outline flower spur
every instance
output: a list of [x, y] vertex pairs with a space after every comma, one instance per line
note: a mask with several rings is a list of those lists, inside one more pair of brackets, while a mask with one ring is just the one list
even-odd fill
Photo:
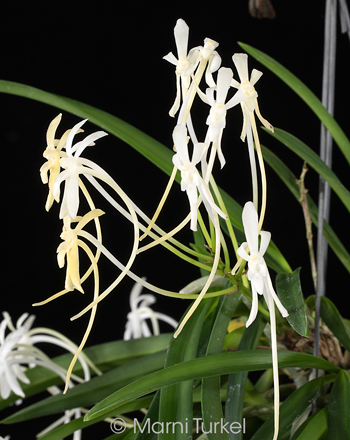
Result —
[[[247, 242], [242, 243], [236, 252], [239, 256], [248, 262], [248, 271], [247, 276], [251, 283], [252, 293], [252, 305], [249, 317], [246, 323], [246, 327], [250, 326], [257, 316], [258, 308], [258, 294], [263, 295], [270, 313], [271, 337], [272, 359], [273, 368], [274, 388], [275, 389], [274, 398], [275, 423], [273, 440], [277, 440], [279, 428], [279, 386], [276, 329], [275, 304], [284, 318], [290, 315], [282, 304], [274, 290], [267, 266], [263, 257], [268, 247], [271, 237], [271, 233], [266, 231], [259, 231], [258, 222], [258, 215], [255, 207], [252, 202], [247, 202], [243, 208], [242, 219]], [[261, 238], [260, 248], [258, 241], [259, 234]], [[247, 252], [249, 247], [249, 255]]]

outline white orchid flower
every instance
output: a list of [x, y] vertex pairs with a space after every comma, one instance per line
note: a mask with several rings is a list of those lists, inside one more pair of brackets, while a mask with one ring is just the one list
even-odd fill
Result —
[[247, 131], [247, 110], [251, 112], [255, 112], [262, 124], [268, 129], [273, 132], [274, 130], [273, 126], [265, 119], [261, 115], [259, 108], [257, 99], [258, 95], [254, 87], [254, 86], [263, 74], [262, 72], [255, 69], [253, 69], [249, 80], [248, 67], [248, 55], [240, 53], [238, 54], [234, 54], [232, 58], [237, 70], [241, 82], [240, 83], [233, 79], [232, 78], [231, 86], [238, 89], [237, 98], [242, 103], [243, 121], [243, 127], [241, 135], [241, 139], [244, 141]]
[[[252, 289], [252, 306], [249, 318], [246, 324], [246, 328], [254, 321], [257, 315], [258, 307], [258, 294], [264, 295], [270, 314], [272, 360], [274, 388], [274, 409], [275, 413], [274, 422], [274, 433], [273, 440], [277, 440], [279, 429], [279, 403], [280, 405], [278, 366], [276, 326], [275, 304], [284, 318], [289, 315], [287, 311], [280, 301], [273, 287], [267, 266], [263, 257], [268, 247], [271, 237], [270, 232], [262, 231], [259, 234], [258, 215], [255, 207], [252, 202], [247, 202], [244, 207], [242, 215], [242, 219], [247, 242], [243, 243], [237, 250], [237, 254], [242, 258], [248, 262], [248, 279], [250, 280]], [[259, 235], [261, 236], [260, 248], [258, 241]], [[246, 252], [249, 247], [249, 254]]]
[[[226, 125], [226, 114], [228, 110], [239, 103], [239, 96], [234, 95], [228, 102], [225, 102], [230, 88], [233, 76], [233, 73], [231, 69], [222, 67], [218, 70], [217, 82], [216, 86], [208, 88], [207, 87], [205, 95], [197, 86], [197, 92], [203, 101], [210, 105], [210, 111], [206, 121], [208, 129], [206, 141], [212, 142], [218, 138], [217, 148], [219, 160], [220, 160], [221, 168], [225, 165], [225, 160], [221, 150], [221, 138], [223, 130]], [[214, 99], [214, 92], [216, 92], [216, 96]]]
[[126, 340], [135, 339], [143, 337], [148, 337], [152, 335], [152, 333], [146, 321], [148, 318], [152, 324], [153, 335], [160, 335], [158, 320], [161, 320], [176, 328], [178, 324], [176, 320], [167, 315], [153, 311], [150, 306], [156, 302], [155, 296], [151, 294], [141, 294], [143, 287], [140, 283], [135, 283], [130, 294], [130, 304], [131, 312], [128, 313], [127, 318], [128, 320], [125, 327], [125, 330], [123, 339]]
[[189, 87], [190, 83], [190, 76], [194, 71], [198, 63], [197, 62], [199, 54], [199, 49], [195, 48], [188, 53], [188, 47], [189, 27], [183, 19], [178, 19], [174, 31], [175, 41], [177, 49], [178, 58], [171, 52], [162, 58], [176, 66], [176, 97], [173, 105], [169, 112], [170, 116], [174, 117], [180, 106], [181, 96], [181, 82], [186, 91]]
[[74, 126], [67, 136], [66, 145], [66, 157], [62, 157], [60, 160], [60, 166], [65, 170], [59, 174], [54, 184], [53, 191], [53, 196], [55, 197], [59, 194], [61, 182], [65, 181], [65, 186], [63, 198], [60, 211], [60, 218], [63, 219], [68, 214], [73, 221], [76, 217], [79, 205], [79, 174], [94, 174], [95, 164], [89, 160], [89, 166], [84, 165], [87, 161], [80, 157], [82, 153], [87, 146], [95, 145], [94, 141], [102, 137], [107, 135], [107, 133], [103, 131], [96, 132], [88, 136], [82, 141], [72, 146], [73, 138], [80, 128], [87, 120], [87, 118]]
[[[3, 399], [7, 399], [11, 391], [24, 399], [25, 394], [18, 380], [29, 385], [29, 380], [25, 374], [26, 369], [38, 365], [51, 370], [59, 375], [64, 381], [66, 371], [52, 361], [40, 350], [34, 345], [41, 343], [49, 343], [60, 347], [72, 353], [76, 351], [76, 346], [67, 338], [61, 334], [51, 329], [42, 327], [36, 328], [31, 328], [36, 316], [23, 313], [14, 326], [10, 316], [7, 312], [3, 312], [4, 319], [0, 324], [0, 394]], [[91, 376], [89, 367], [93, 369], [97, 374], [102, 374], [82, 352], [79, 357], [84, 374], [84, 380], [72, 374], [75, 380], [82, 382], [90, 380]], [[64, 416], [55, 422], [38, 435], [38, 437], [43, 435], [63, 423], [68, 423], [73, 415], [78, 419], [81, 415], [80, 408], [65, 411]], [[52, 394], [56, 394], [62, 391], [57, 387], [51, 387], [47, 390]], [[81, 430], [77, 430], [74, 435], [74, 440], [81, 439]], [[70, 388], [75, 386], [70, 380]], [[6, 335], [7, 330], [10, 332]]]
[[207, 84], [211, 87], [215, 86], [215, 83], [211, 74], [215, 72], [220, 68], [221, 62], [221, 57], [215, 49], [218, 47], [219, 43], [209, 38], [205, 38], [204, 45], [200, 50], [201, 57], [208, 60], [208, 64], [205, 75], [205, 79]]
[[[6, 332], [10, 320], [8, 316], [5, 315], [5, 319], [3, 319], [0, 325], [0, 394], [2, 399], [7, 399], [12, 391], [16, 395], [24, 398], [25, 395], [19, 382], [20, 381], [28, 385], [30, 382], [24, 372], [22, 365], [30, 364], [35, 361], [35, 354], [30, 354], [24, 355], [19, 353], [17, 346], [19, 342], [32, 325], [34, 317], [32, 317], [22, 326], [7, 335]], [[25, 315], [21, 322], [28, 316]]]
[[[263, 257], [268, 247], [271, 237], [271, 233], [266, 231], [258, 232], [258, 215], [255, 207], [252, 202], [247, 202], [244, 207], [242, 217], [244, 229], [247, 241], [242, 244], [238, 249], [237, 254], [242, 258], [248, 262], [248, 278], [251, 282], [252, 292], [252, 306], [249, 318], [246, 324], [247, 328], [255, 319], [258, 311], [258, 294], [264, 295], [267, 303], [269, 305], [268, 297], [271, 296], [281, 313], [283, 317], [288, 317], [288, 312], [280, 301], [273, 287], [267, 266]], [[258, 242], [259, 234], [261, 238], [260, 248]], [[246, 252], [249, 247], [249, 254]]]
[[194, 146], [192, 158], [190, 161], [187, 142], [187, 130], [184, 124], [178, 124], [173, 131], [173, 139], [176, 151], [176, 153], [172, 159], [173, 163], [181, 172], [181, 190], [186, 192], [189, 200], [191, 213], [191, 229], [195, 231], [197, 228], [197, 215], [198, 191], [202, 199], [206, 209], [213, 222], [213, 214], [212, 210], [216, 211], [220, 216], [226, 219], [227, 217], [216, 205], [211, 194], [208, 186], [200, 175], [196, 167], [205, 153], [208, 145], [201, 143], [196, 143]]

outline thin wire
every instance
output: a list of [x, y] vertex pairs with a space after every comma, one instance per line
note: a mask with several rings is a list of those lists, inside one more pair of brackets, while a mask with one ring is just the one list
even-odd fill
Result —
[[[328, 251], [327, 243], [323, 235], [323, 224], [324, 220], [329, 220], [331, 194], [328, 183], [320, 176], [319, 180], [318, 219], [317, 248], [317, 280], [315, 310], [315, 328], [314, 355], [319, 357], [320, 327], [320, 319], [321, 297], [325, 295], [326, 276]], [[334, 112], [335, 65], [336, 57], [336, 28], [337, 0], [326, 0], [324, 47], [323, 79], [322, 92], [322, 103], [332, 116]], [[331, 169], [332, 161], [332, 138], [325, 128], [322, 123], [321, 128], [320, 157]], [[314, 377], [318, 377], [318, 370], [314, 370]]]
[[340, 12], [339, 10], [340, 15], [341, 31], [341, 33], [348, 33], [348, 36], [350, 40], [350, 19], [348, 7], [346, 1], [347, 0], [339, 0]]

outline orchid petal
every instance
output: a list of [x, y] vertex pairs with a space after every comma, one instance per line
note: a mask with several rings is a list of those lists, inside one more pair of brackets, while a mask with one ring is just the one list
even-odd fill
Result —
[[259, 252], [262, 257], [265, 253], [269, 245], [271, 238], [271, 233], [266, 231], [261, 231], [260, 233], [261, 239]]
[[72, 128], [67, 137], [66, 144], [66, 151], [68, 156], [70, 156], [72, 155], [72, 151], [71, 151], [73, 139], [75, 135], [83, 124], [89, 119], [84, 119], [86, 120], [83, 120], [78, 123]]
[[240, 78], [241, 82], [247, 82], [249, 81], [248, 70], [248, 56], [247, 54], [237, 53], [238, 54], [234, 54], [232, 58], [235, 65]]
[[258, 69], [253, 69], [251, 74], [250, 83], [254, 86], [256, 83], [260, 78], [263, 74], [262, 72], [257, 70]]
[[48, 147], [54, 147], [55, 139], [55, 134], [58, 126], [61, 120], [62, 116], [61, 112], [60, 114], [53, 119], [49, 125], [46, 136], [47, 144]]
[[188, 41], [189, 35], [189, 28], [185, 21], [182, 19], [178, 19], [174, 29], [174, 33], [177, 50], [179, 60], [181, 58], [186, 58], [187, 54]]
[[71, 151], [76, 151], [75, 155], [74, 156], [75, 158], [79, 157], [86, 147], [95, 145], [94, 142], [96, 140], [109, 134], [103, 131], [99, 131], [94, 133], [93, 133], [86, 137], [83, 141], [79, 142], [73, 147]]
[[241, 244], [241, 245], [237, 250], [237, 255], [238, 255], [243, 259], [246, 261], [249, 261], [250, 257], [246, 250], [248, 248], [248, 244], [249, 243], [245, 242]]
[[168, 54], [163, 57], [163, 59], [167, 60], [167, 61], [176, 66], [178, 62], [177, 58], [176, 58], [172, 52], [169, 52]]
[[189, 161], [189, 157], [187, 143], [187, 129], [185, 125], [183, 124], [179, 124], [174, 128], [173, 133], [173, 139], [177, 154], [178, 154], [180, 159], [183, 163], [187, 161]]
[[244, 207], [242, 215], [242, 219], [246, 237], [251, 255], [254, 252], [258, 253], [258, 217], [255, 206], [252, 202], [247, 202]]
[[216, 99], [217, 103], [224, 104], [226, 99], [229, 88], [233, 77], [233, 73], [231, 69], [222, 67], [223, 68], [220, 68], [218, 72], [217, 83], [217, 94]]
[[258, 300], [257, 293], [253, 284], [252, 285], [252, 304], [250, 314], [248, 319], [246, 323], [246, 327], [249, 327], [255, 319], [257, 315], [258, 311]]

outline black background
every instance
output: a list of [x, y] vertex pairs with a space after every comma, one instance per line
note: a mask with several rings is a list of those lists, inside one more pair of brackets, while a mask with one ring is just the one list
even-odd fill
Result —
[[[317, 96], [321, 96], [325, 2], [314, 0], [275, 1], [276, 19], [256, 19], [249, 15], [247, 0], [233, 0], [214, 4], [138, 2], [131, 1], [124, 4], [109, 1], [91, 2], [14, 2], [1, 13], [1, 78], [30, 85], [46, 91], [78, 100], [109, 112], [132, 124], [171, 148], [171, 136], [175, 121], [167, 115], [175, 96], [174, 67], [161, 58], [171, 50], [176, 55], [173, 29], [178, 18], [183, 18], [190, 27], [189, 47], [201, 45], [206, 36], [218, 41], [223, 66], [232, 68], [237, 79], [231, 56], [240, 51], [237, 40], [249, 44], [272, 56], [298, 76]], [[60, 331], [79, 343], [88, 320], [84, 317], [73, 323], [68, 319], [91, 301], [92, 284], [84, 284], [85, 297], [75, 291], [47, 305], [34, 309], [30, 305], [62, 289], [64, 285], [65, 269], [58, 269], [56, 255], [61, 227], [56, 203], [48, 214], [44, 208], [48, 188], [40, 182], [39, 169], [44, 161], [42, 154], [46, 146], [45, 135], [48, 124], [60, 112], [56, 108], [23, 98], [2, 94], [0, 104], [0, 142], [2, 154], [2, 223], [3, 251], [1, 309], [8, 311], [15, 321], [23, 312], [36, 313], [35, 326], [48, 326]], [[85, 156], [95, 161], [114, 177], [135, 203], [151, 217], [169, 178], [121, 141], [110, 135], [98, 141], [96, 146], [85, 151]], [[313, 293], [302, 209], [272, 171], [268, 169], [268, 204], [264, 226], [294, 269], [300, 266], [305, 297]], [[248, 67], [262, 70], [264, 74], [257, 84], [261, 112], [274, 126], [293, 133], [317, 152], [319, 148], [319, 121], [307, 106], [276, 77], [251, 57]], [[239, 139], [242, 120], [240, 109], [229, 112], [223, 142], [227, 164], [221, 172], [215, 167], [217, 181], [242, 205], [251, 198], [250, 173], [246, 147]], [[176, 291], [198, 276], [198, 269], [178, 261], [164, 249], [155, 249], [139, 256], [133, 267], [134, 272], [163, 288]], [[121, 338], [129, 309], [128, 296], [134, 281], [126, 279], [100, 305], [88, 345]], [[96, 205], [107, 212], [102, 221], [104, 243], [122, 262], [127, 260], [131, 247], [132, 228], [97, 196]], [[349, 57], [349, 39], [338, 32], [335, 118], [349, 135], [347, 103], [349, 96], [345, 65]], [[188, 213], [187, 199], [176, 184], [158, 223], [168, 231]], [[347, 273], [331, 253], [327, 295], [340, 306]], [[261, 130], [261, 142], [281, 157], [296, 175], [300, 175], [303, 162]], [[154, 310], [166, 312], [179, 320], [188, 302], [158, 296]], [[332, 200], [331, 223], [341, 237], [348, 223], [348, 214], [335, 195]], [[348, 170], [339, 149], [334, 147], [334, 169], [344, 184], [348, 185]], [[107, 287], [117, 274], [112, 265], [101, 263], [102, 288]], [[317, 175], [310, 170], [305, 181], [313, 198], [317, 199]], [[80, 118], [64, 112], [59, 134], [76, 124]], [[0, 435], [12, 434], [11, 440], [19, 438], [18, 427], [0, 427]], [[189, 229], [179, 235], [184, 242], [192, 240]], [[99, 128], [87, 122], [85, 128], [87, 135]], [[203, 119], [207, 111], [203, 103]], [[42, 420], [40, 428], [47, 424]], [[33, 438], [28, 432], [26, 438]]]

